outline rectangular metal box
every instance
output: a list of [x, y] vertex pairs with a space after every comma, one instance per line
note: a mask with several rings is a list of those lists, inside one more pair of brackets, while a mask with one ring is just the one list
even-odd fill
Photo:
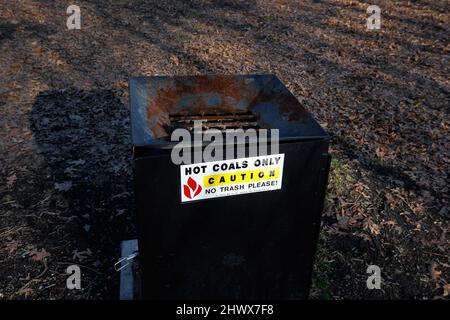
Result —
[[[132, 129], [134, 152], [134, 168], [140, 260], [142, 265], [143, 295], [145, 299], [305, 299], [308, 295], [323, 206], [330, 160], [328, 152], [329, 137], [275, 75], [253, 75], [231, 76], [208, 75], [204, 76], [156, 77], [132, 77], [129, 82], [131, 101]], [[169, 141], [173, 122], [181, 117], [191, 119], [203, 117], [215, 118], [212, 124], [218, 126], [271, 128], [279, 130], [279, 152], [285, 154], [282, 190], [256, 193], [185, 203], [180, 202], [180, 166], [172, 163], [170, 155], [174, 142]]]

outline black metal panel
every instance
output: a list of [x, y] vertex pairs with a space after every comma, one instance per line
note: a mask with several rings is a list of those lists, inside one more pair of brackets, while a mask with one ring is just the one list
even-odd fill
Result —
[[302, 299], [307, 297], [311, 280], [311, 273], [318, 234], [329, 163], [328, 139], [314, 140], [280, 144], [280, 152], [285, 154], [283, 185], [281, 190], [228, 197], [189, 203], [180, 204], [180, 167], [172, 164], [169, 153], [135, 159], [135, 179], [138, 214], [139, 244], [143, 269], [143, 292], [145, 298], [160, 299]]

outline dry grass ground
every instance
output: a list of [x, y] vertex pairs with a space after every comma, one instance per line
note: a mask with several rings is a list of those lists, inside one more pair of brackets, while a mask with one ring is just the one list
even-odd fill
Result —
[[[353, 0], [309, 1], [170, 1], [72, 1], [81, 7], [82, 30], [66, 30], [66, 2], [44, 0], [0, 1], [0, 299], [117, 298], [118, 276], [111, 267], [118, 256], [119, 241], [135, 236], [130, 160], [127, 78], [132, 75], [230, 73], [276, 73], [333, 137], [333, 166], [312, 293], [312, 298], [355, 299], [430, 299], [448, 297], [449, 291], [449, 130], [449, 6], [447, 1], [370, 1], [382, 8], [382, 28], [378, 31], [366, 30], [366, 2]], [[82, 265], [83, 291], [65, 289], [65, 267], [74, 263]], [[383, 279], [381, 290], [368, 290], [366, 268], [370, 263], [380, 266]]]

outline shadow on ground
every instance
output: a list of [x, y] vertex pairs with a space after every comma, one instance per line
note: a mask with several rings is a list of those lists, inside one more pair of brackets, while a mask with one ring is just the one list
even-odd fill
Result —
[[105, 89], [99, 89], [87, 91], [71, 88], [66, 90], [42, 91], [37, 97], [30, 114], [30, 122], [40, 152], [47, 162], [50, 178], [54, 183], [54, 187], [65, 199], [65, 210], [61, 210], [61, 215], [66, 215], [65, 224], [49, 233], [45, 233], [43, 240], [51, 243], [47, 248], [60, 244], [61, 239], [69, 240], [72, 245], [64, 247], [72, 251], [62, 254], [75, 264], [79, 263], [88, 270], [98, 270], [88, 281], [83, 283], [89, 287], [101, 285], [100, 291], [105, 290], [110, 298], [117, 298], [117, 279], [110, 280], [118, 276], [113, 269], [114, 262], [118, 259], [120, 242], [125, 239], [134, 238], [133, 209], [133, 198], [131, 176], [131, 159], [129, 111], [120, 101], [119, 96], [123, 93]]

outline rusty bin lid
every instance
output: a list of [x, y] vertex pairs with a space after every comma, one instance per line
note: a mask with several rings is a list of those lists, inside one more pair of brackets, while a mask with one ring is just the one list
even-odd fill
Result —
[[170, 141], [170, 132], [181, 124], [197, 119], [205, 119], [206, 124], [211, 123], [215, 128], [224, 129], [230, 127], [279, 129], [280, 142], [310, 139], [327, 139], [328, 135], [275, 75], [203, 75], [201, 76], [174, 76], [130, 77], [129, 84], [131, 103], [132, 137], [134, 146], [148, 146], [159, 147], [171, 145], [175, 143]]

